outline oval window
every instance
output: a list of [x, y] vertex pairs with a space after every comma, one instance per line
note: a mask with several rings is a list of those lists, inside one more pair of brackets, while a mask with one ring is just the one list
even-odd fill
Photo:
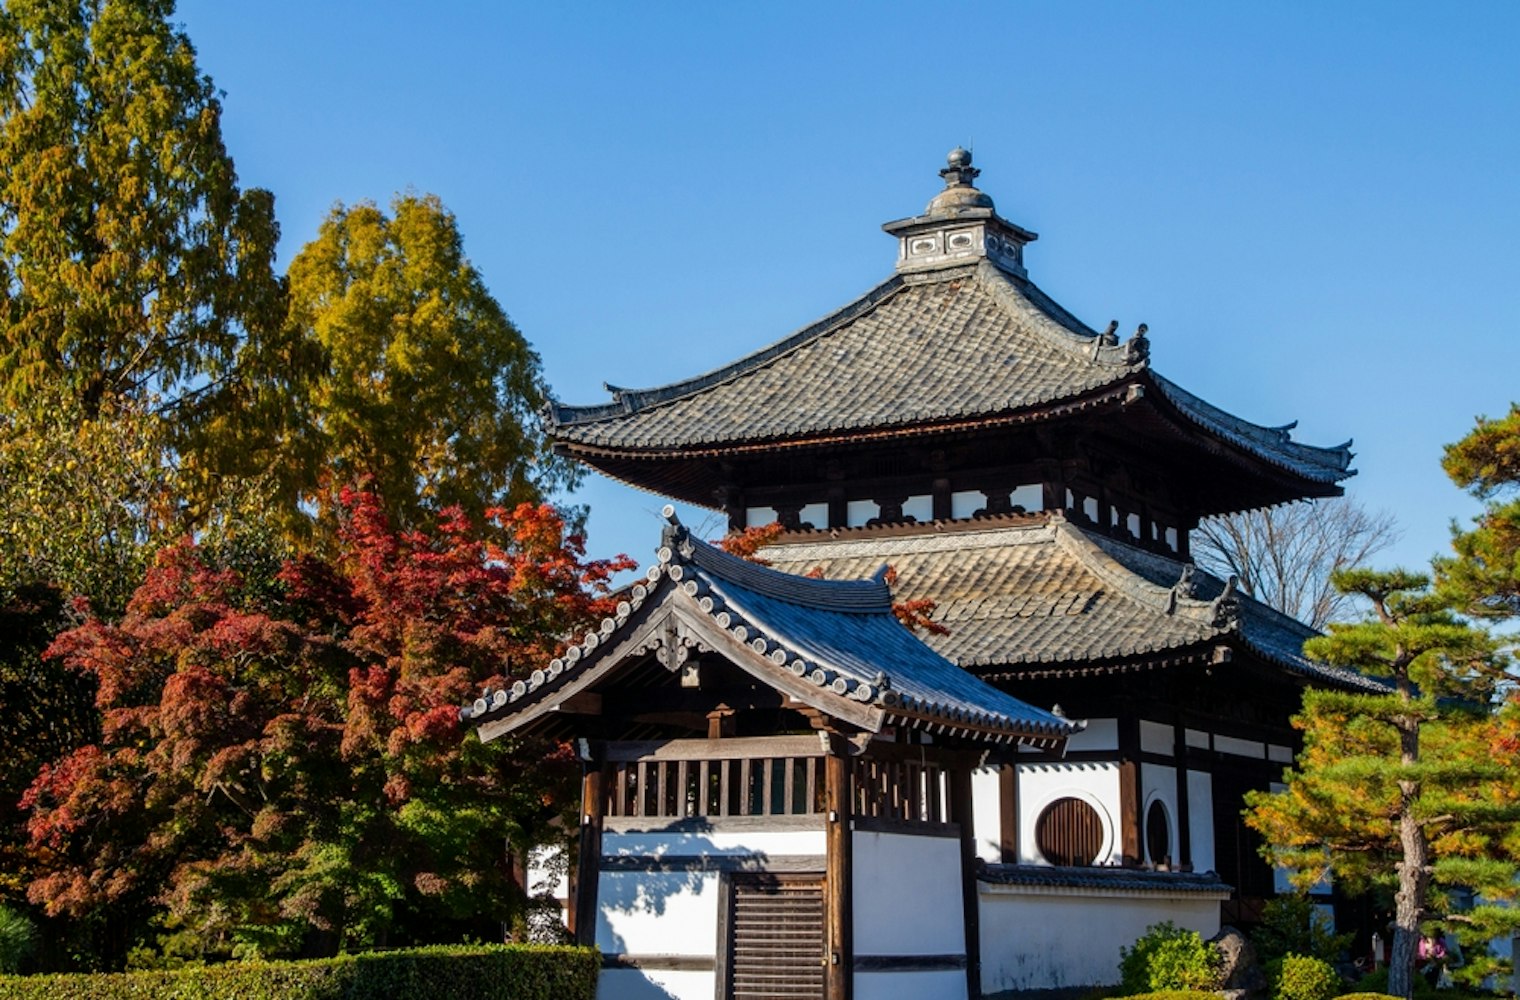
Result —
[[1037, 818], [1035, 833], [1038, 850], [1050, 864], [1065, 866], [1089, 866], [1096, 860], [1104, 841], [1103, 823], [1096, 810], [1085, 801], [1071, 796], [1052, 801]]
[[1152, 801], [1147, 810], [1145, 827], [1147, 852], [1152, 865], [1171, 865], [1170, 824], [1166, 809], [1162, 801], [1158, 799]]

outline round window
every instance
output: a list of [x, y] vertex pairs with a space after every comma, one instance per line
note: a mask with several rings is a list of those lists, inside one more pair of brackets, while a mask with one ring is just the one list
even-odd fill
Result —
[[1074, 797], [1064, 797], [1051, 802], [1038, 816], [1035, 832], [1037, 845], [1041, 854], [1053, 865], [1070, 866], [1089, 866], [1096, 860], [1104, 841], [1103, 823], [1095, 809], [1085, 801]]
[[1152, 865], [1171, 864], [1170, 824], [1166, 809], [1162, 801], [1158, 799], [1152, 801], [1147, 810], [1145, 823], [1147, 852]]

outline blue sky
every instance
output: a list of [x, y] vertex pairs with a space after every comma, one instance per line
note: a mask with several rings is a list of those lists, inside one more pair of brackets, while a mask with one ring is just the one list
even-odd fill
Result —
[[[1404, 537], [1385, 559], [1418, 567], [1447, 546], [1447, 524], [1477, 509], [1438, 469], [1441, 446], [1520, 397], [1520, 86], [1520, 3], [1340, 3], [656, 4], [316, 2], [189, 0], [177, 12], [225, 99], [224, 135], [244, 184], [274, 190], [287, 262], [335, 201], [386, 200], [401, 189], [437, 193], [456, 215], [472, 261], [540, 354], [555, 395], [569, 403], [602, 401], [602, 381], [634, 387], [676, 380], [730, 360], [813, 320], [890, 275], [896, 246], [878, 225], [919, 212], [941, 185], [936, 173], [951, 146], [968, 144], [1002, 215], [1042, 235], [1026, 253], [1031, 279], [1091, 325], [1149, 323], [1157, 370], [1231, 412], [1270, 425], [1299, 419], [1298, 439], [1323, 445], [1356, 439], [1355, 498], [1396, 515]], [[661, 500], [591, 476], [575, 499], [592, 505], [591, 550], [650, 558]]]

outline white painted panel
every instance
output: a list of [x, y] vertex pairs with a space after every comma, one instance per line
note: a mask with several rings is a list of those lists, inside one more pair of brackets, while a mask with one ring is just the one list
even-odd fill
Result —
[[967, 976], [963, 970], [937, 970], [913, 972], [855, 972], [853, 979], [855, 1000], [964, 1000], [967, 996]]
[[1132, 944], [1151, 925], [1167, 919], [1208, 939], [1219, 929], [1219, 900], [1146, 896], [1091, 898], [1075, 893], [1028, 895], [994, 893], [984, 886], [980, 898], [980, 931], [983, 993], [988, 995], [1017, 990], [1042, 990], [1110, 985], [1119, 982], [1119, 948]]
[[1088, 719], [1086, 728], [1070, 737], [1067, 744], [1067, 751], [1116, 750], [1118, 746], [1117, 727], [1117, 719]]
[[1139, 724], [1140, 743], [1142, 751], [1170, 756], [1174, 755], [1174, 729], [1171, 725], [1142, 720]]
[[1172, 527], [1168, 527], [1165, 534], [1166, 544], [1171, 551], [1179, 551], [1179, 542], [1177, 529]]
[[605, 969], [600, 972], [597, 984], [596, 1000], [712, 1000], [716, 993], [715, 972], [629, 969]]
[[920, 495], [908, 498], [902, 505], [902, 513], [905, 518], [911, 517], [919, 522], [928, 522], [933, 520], [933, 503], [932, 496], [926, 495]]
[[531, 895], [547, 894], [562, 900], [569, 897], [568, 865], [565, 860], [563, 849], [557, 845], [533, 847], [529, 852], [527, 871], [528, 890]]
[[1116, 819], [1119, 814], [1119, 781], [1117, 764], [1110, 762], [1019, 765], [1019, 862], [1030, 864], [1049, 864], [1039, 852], [1035, 832], [1038, 817], [1045, 807], [1059, 798], [1075, 797], [1087, 802], [1097, 813], [1104, 827], [1104, 841], [1094, 864], [1118, 864], [1122, 858], [1122, 848], [1116, 836]]
[[1212, 793], [1212, 779], [1211, 774], [1189, 770], [1187, 774], [1191, 858], [1194, 869], [1200, 872], [1215, 871]]
[[746, 527], [764, 526], [777, 520], [777, 513], [774, 507], [751, 507], [746, 509]]
[[1131, 535], [1137, 539], [1142, 538], [1141, 531], [1141, 519], [1139, 515], [1131, 512], [1127, 517], [1126, 526]]
[[959, 491], [951, 493], [951, 517], [957, 519], [965, 519], [970, 518], [979, 510], [984, 508], [986, 504], [985, 495], [982, 491]]
[[1043, 509], [1044, 493], [1042, 485], [1038, 484], [1024, 484], [1012, 491], [1010, 498], [1010, 505], [1015, 508], [1022, 507], [1025, 511], [1032, 512]]
[[1265, 756], [1265, 744], [1259, 741], [1247, 740], [1215, 734], [1214, 739], [1214, 746], [1217, 751], [1224, 753], [1261, 759]]
[[846, 525], [850, 527], [857, 527], [866, 525], [870, 520], [878, 516], [879, 508], [876, 502], [872, 500], [849, 500], [846, 505]]
[[[854, 950], [857, 955], [931, 955], [964, 953], [964, 913], [962, 897], [959, 838], [929, 837], [862, 831], [853, 832], [852, 893], [854, 925]], [[909, 908], [912, 917], [905, 920], [905, 907]]]
[[974, 833], [978, 857], [990, 863], [1001, 863], [1001, 808], [999, 770], [995, 768], [980, 768], [973, 773], [972, 784]]
[[1293, 755], [1291, 748], [1273, 744], [1269, 744], [1267, 748], [1267, 753], [1268, 759], [1274, 762], [1285, 763], [1292, 763]]
[[1142, 807], [1140, 822], [1142, 849], [1147, 855], [1147, 859], [1153, 866], [1162, 863], [1165, 856], [1157, 858], [1149, 857], [1147, 823], [1152, 803], [1159, 800], [1167, 816], [1168, 828], [1169, 854], [1174, 864], [1178, 862], [1180, 845], [1177, 823], [1178, 810], [1176, 800], [1176, 769], [1169, 766], [1141, 763]]
[[1198, 748], [1207, 750], [1211, 747], [1209, 733], [1193, 729], [1185, 729], [1185, 742], [1188, 747]]
[[719, 887], [719, 874], [715, 872], [603, 872], [599, 877], [596, 944], [606, 954], [715, 956]]
[[826, 851], [826, 834], [822, 829], [814, 830], [762, 831], [747, 832], [723, 831], [680, 833], [603, 833], [603, 853], [607, 855], [704, 855], [823, 855]]
[[829, 505], [825, 502], [818, 502], [804, 505], [799, 512], [799, 519], [801, 523], [810, 525], [815, 528], [820, 530], [829, 528]]
[[1065, 510], [1070, 510], [1074, 508], [1075, 504], [1075, 499], [1073, 493], [1069, 488], [1065, 492]]
[[1096, 498], [1088, 497], [1083, 499], [1082, 509], [1087, 518], [1095, 522], [1097, 521], [1099, 510]]

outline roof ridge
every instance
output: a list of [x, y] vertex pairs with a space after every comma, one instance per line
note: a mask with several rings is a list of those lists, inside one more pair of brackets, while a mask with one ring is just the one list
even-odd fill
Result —
[[[1082, 529], [1063, 517], [1053, 518], [1057, 544], [1080, 561], [1086, 569], [1123, 596], [1150, 609], [1169, 616], [1192, 621], [1212, 634], [1221, 635], [1237, 629], [1237, 623], [1215, 624], [1219, 599], [1206, 600], [1188, 596], [1178, 584], [1169, 587], [1153, 583], [1118, 560]], [[1187, 563], [1179, 577], [1179, 584], [1187, 577]]]
[[787, 535], [768, 546], [766, 550], [785, 549], [796, 551], [816, 547], [826, 547], [836, 553], [845, 554], [849, 548], [870, 546], [873, 550], [928, 551], [955, 551], [968, 548], [983, 540], [995, 540], [1002, 544], [1038, 544], [1053, 537], [1052, 512], [1041, 512], [1037, 515], [1019, 515], [1020, 521], [988, 524], [950, 531], [936, 531], [929, 527], [936, 522], [927, 522], [923, 531], [910, 532], [906, 531], [862, 530], [855, 534], [846, 534], [849, 529], [841, 530], [836, 538], [831, 531], [817, 531], [811, 535], [798, 532]]
[[613, 402], [604, 404], [567, 405], [551, 399], [547, 406], [551, 427], [594, 421], [608, 417], [634, 413], [653, 405], [692, 395], [764, 366], [835, 329], [868, 313], [907, 286], [901, 275], [894, 274], [847, 304], [771, 343], [734, 361], [681, 381], [643, 389], [628, 389], [604, 383], [604, 387], [613, 395]]
[[890, 613], [892, 609], [891, 592], [879, 573], [865, 580], [834, 580], [806, 577], [788, 573], [727, 553], [715, 546], [692, 536], [686, 527], [673, 520], [666, 528], [657, 557], [660, 563], [682, 563], [691, 564], [721, 580], [790, 604], [846, 613], [873, 614]]
[[1091, 365], [1117, 369], [1115, 378], [1149, 368], [1148, 347], [1138, 346], [1146, 340], [1143, 334], [1128, 342], [1103, 343], [1102, 336], [1063, 307], [1027, 278], [1011, 274], [984, 259], [976, 267], [976, 278], [992, 300], [1015, 320], [1021, 319], [1012, 307], [1018, 302], [1026, 303], [1054, 325], [1053, 331], [1042, 324], [1029, 324], [1033, 332], [1057, 348]]

